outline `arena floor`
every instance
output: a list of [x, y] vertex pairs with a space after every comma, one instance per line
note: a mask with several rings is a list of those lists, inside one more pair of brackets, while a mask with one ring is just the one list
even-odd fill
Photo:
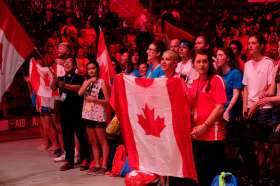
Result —
[[37, 149], [40, 144], [40, 139], [33, 139], [29, 140], [25, 140], [9, 142], [0, 143], [1, 154], [0, 157], [0, 186], [76, 186], [74, 185], [85, 186], [93, 185], [98, 186], [124, 186], [124, 179], [119, 177], [99, 176], [95, 176], [87, 175], [86, 172], [81, 172], [78, 168], [63, 172], [59, 171], [60, 163], [53, 163], [53, 157], [46, 152], [42, 152]]

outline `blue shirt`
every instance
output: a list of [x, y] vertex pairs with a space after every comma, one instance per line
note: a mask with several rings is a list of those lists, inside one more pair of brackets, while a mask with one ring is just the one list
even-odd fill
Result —
[[147, 73], [147, 78], [157, 78], [165, 76], [165, 74], [160, 65], [159, 65], [153, 69], [153, 65], [151, 64], [150, 63]]
[[134, 70], [128, 73], [129, 72], [125, 72], [125, 74], [137, 77], [141, 77], [140, 73], [138, 69], [132, 69]]
[[[240, 70], [234, 68], [227, 72], [227, 73], [222, 75], [222, 77], [225, 83], [226, 87], [227, 103], [225, 104], [225, 108], [227, 108], [233, 96], [233, 89], [241, 89], [243, 88], [242, 81], [242, 72], [241, 74]], [[233, 113], [237, 110], [235, 109], [233, 109], [231, 114], [235, 114]], [[235, 108], [237, 108], [238, 101], [234, 107]]]
[[141, 77], [141, 76], [138, 69], [134, 68], [132, 72], [135, 77]]

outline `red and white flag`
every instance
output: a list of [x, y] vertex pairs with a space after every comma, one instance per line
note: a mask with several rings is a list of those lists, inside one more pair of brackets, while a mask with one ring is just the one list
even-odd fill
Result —
[[49, 68], [50, 67], [42, 67], [33, 57], [30, 62], [29, 70], [30, 80], [31, 85], [32, 89], [35, 93], [38, 96], [47, 97], [45, 98], [50, 98], [55, 96], [59, 96], [59, 94], [58, 90], [54, 91], [51, 88], [51, 84], [53, 79], [54, 73], [53, 75]]
[[129, 165], [135, 169], [144, 170], [164, 176], [187, 177], [197, 180], [196, 172], [193, 157], [190, 133], [191, 129], [190, 124], [190, 114], [189, 105], [185, 95], [184, 82], [179, 78], [161, 78], [153, 79], [137, 78], [125, 75], [115, 77], [112, 91], [111, 104], [114, 109], [121, 124], [121, 129], [128, 155]]
[[100, 32], [98, 44], [97, 59], [98, 64], [99, 62], [100, 70], [100, 78], [102, 78], [105, 82], [108, 88], [112, 87], [111, 86], [111, 82], [115, 75], [115, 71], [112, 65], [112, 63], [106, 45], [103, 31], [100, 28]]
[[2, 96], [9, 87], [12, 82], [15, 75], [17, 71], [24, 61], [29, 55], [32, 51], [34, 46], [28, 36], [3, 1], [4, 0], [0, 0], [0, 103]]
[[193, 35], [188, 32], [177, 27], [171, 24], [166, 21], [164, 21], [164, 32], [168, 37], [170, 40], [176, 38], [180, 40], [183, 39], [185, 39], [189, 41], [193, 41], [194, 37]]

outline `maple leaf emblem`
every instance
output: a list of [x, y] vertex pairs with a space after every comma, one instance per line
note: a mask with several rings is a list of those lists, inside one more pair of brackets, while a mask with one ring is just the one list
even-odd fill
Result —
[[47, 87], [50, 86], [51, 79], [49, 75], [50, 74], [45, 74], [43, 77], [45, 84]]
[[146, 135], [151, 135], [156, 137], [160, 137], [160, 135], [162, 131], [165, 127], [164, 120], [165, 119], [158, 116], [157, 117], [155, 120], [154, 115], [154, 109], [150, 109], [147, 105], [148, 104], [145, 104], [145, 108], [142, 108], [143, 112], [144, 112], [144, 116], [141, 114], [137, 114], [138, 120], [138, 122], [144, 130]]

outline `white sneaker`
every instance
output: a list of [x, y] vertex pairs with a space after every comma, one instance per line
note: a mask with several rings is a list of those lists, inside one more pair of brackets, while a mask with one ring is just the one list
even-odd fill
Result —
[[61, 156], [54, 158], [54, 162], [61, 162], [65, 160], [65, 154], [64, 152]]
[[75, 164], [80, 164], [81, 162], [80, 163], [80, 158], [79, 151], [75, 150], [77, 149], [75, 148], [74, 160]]

